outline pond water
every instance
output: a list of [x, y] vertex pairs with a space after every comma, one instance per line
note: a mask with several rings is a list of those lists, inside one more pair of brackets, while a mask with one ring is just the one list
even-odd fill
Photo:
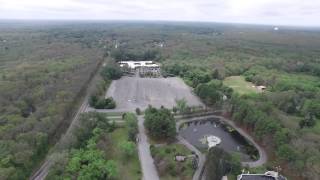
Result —
[[179, 134], [183, 137], [190, 143], [199, 149], [204, 150], [208, 149], [208, 146], [203, 136], [209, 135], [213, 135], [218, 137], [221, 139], [221, 143], [216, 147], [219, 147], [230, 153], [234, 152], [239, 153], [242, 161], [254, 161], [258, 156], [258, 152], [252, 144], [250, 143], [235, 130], [230, 126], [223, 123], [217, 118], [212, 118], [204, 120], [189, 122], [183, 124], [180, 128]]

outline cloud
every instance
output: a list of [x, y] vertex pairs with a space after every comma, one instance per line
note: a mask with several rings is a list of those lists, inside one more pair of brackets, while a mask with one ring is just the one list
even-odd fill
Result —
[[295, 25], [301, 25], [320, 26], [320, 1], [308, 0], [301, 1], [299, 0], [169, 0], [167, 1], [159, 0], [69, 0], [6, 0], [0, 0], [0, 19], [88, 19], [121, 20], [165, 20], [188, 21], [206, 21], [229, 22], [256, 23], [274, 24]]

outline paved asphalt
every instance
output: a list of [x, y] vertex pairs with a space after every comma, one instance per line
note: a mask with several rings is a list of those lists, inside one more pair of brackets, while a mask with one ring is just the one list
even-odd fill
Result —
[[144, 120], [144, 117], [142, 116], [138, 116], [138, 123], [139, 133], [138, 137], [139, 141], [138, 142], [138, 146], [139, 156], [143, 174], [143, 180], [159, 180], [159, 178], [153, 159], [151, 155], [149, 146], [150, 146], [149, 142], [148, 141], [145, 128], [143, 124]]

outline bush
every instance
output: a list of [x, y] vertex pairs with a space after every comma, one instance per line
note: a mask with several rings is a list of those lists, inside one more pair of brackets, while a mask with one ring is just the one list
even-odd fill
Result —
[[137, 115], [140, 115], [141, 113], [141, 112], [140, 108], [136, 108], [136, 110], [135, 110]]
[[91, 96], [91, 99], [90, 97], [89, 102], [90, 106], [91, 106], [97, 109], [114, 109], [116, 106], [116, 104], [112, 97], [104, 99], [99, 99], [95, 96]]
[[133, 142], [127, 141], [123, 142], [122, 141], [119, 145], [119, 147], [122, 152], [126, 158], [129, 158], [133, 156], [135, 152], [136, 146]]
[[121, 78], [122, 74], [122, 72], [119, 66], [118, 65], [115, 65], [111, 66], [107, 66], [101, 71], [101, 75], [105, 81], [111, 80], [115, 80]]
[[138, 123], [137, 119], [135, 115], [131, 113], [126, 113], [125, 117], [124, 115], [124, 119], [126, 122], [126, 124], [128, 128], [128, 140], [131, 141], [136, 141], [136, 136], [138, 133], [138, 126], [137, 122]]

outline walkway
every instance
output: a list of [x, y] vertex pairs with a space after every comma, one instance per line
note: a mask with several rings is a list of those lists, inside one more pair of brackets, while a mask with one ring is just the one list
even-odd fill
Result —
[[138, 134], [139, 139], [138, 146], [139, 156], [143, 174], [143, 180], [159, 180], [159, 177], [150, 152], [150, 145], [148, 141], [145, 128], [143, 124], [144, 122], [144, 117], [142, 116], [138, 116], [138, 120], [139, 136]]
[[202, 171], [204, 167], [205, 159], [205, 155], [203, 154], [196, 148], [192, 145], [186, 140], [181, 136], [179, 135], [178, 134], [177, 138], [180, 143], [184, 145], [190, 150], [196, 153], [199, 159], [198, 163], [198, 167], [195, 172], [193, 176], [193, 180], [200, 180], [200, 179], [202, 172]]

